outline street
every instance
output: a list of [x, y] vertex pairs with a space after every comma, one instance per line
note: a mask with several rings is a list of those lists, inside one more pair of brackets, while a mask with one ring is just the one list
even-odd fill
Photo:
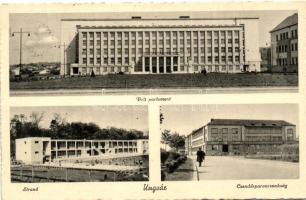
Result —
[[[246, 159], [243, 157], [216, 156], [215, 156], [205, 156], [204, 166], [199, 167], [195, 157], [192, 158], [194, 162], [197, 166], [199, 180], [216, 180], [220, 179], [225, 180], [256, 179], [295, 179], [299, 177], [299, 163], [294, 163], [288, 162], [267, 160], [251, 159]], [[195, 181], [198, 176], [194, 176]]]

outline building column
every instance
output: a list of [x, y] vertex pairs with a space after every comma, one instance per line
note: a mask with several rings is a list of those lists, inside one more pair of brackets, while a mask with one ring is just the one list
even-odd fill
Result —
[[151, 74], [152, 72], [152, 33], [150, 30], [149, 35], [149, 70]]
[[[109, 67], [110, 63], [110, 59], [111, 61], [110, 56], [110, 32], [106, 32], [108, 33], [107, 40], [107, 45], [108, 43], [107, 48], [108, 46], [107, 50], [108, 56], [107, 54], [108, 64]], [[111, 70], [109, 69], [108, 69], [109, 71]]]
[[156, 48], [157, 60], [156, 64], [157, 62], [157, 73], [161, 73], [159, 71], [159, 56], [161, 56], [159, 50], [160, 46], [159, 45], [159, 31], [156, 31]]
[[216, 67], [215, 59], [214, 46], [215, 48], [214, 41], [214, 31], [211, 31], [212, 35], [211, 33], [211, 42], [212, 40], [211, 47], [212, 49], [211, 54], [212, 60], [212, 64], [215, 65], [215, 69]]
[[138, 45], [138, 33], [140, 32], [136, 31], [135, 32], [135, 55], [134, 68], [134, 72], [135, 70], [136, 64], [139, 58]]
[[[114, 63], [116, 67], [118, 63], [117, 60], [118, 56], [117, 47], [117, 32], [114, 32], [114, 42], [115, 40], [114, 49], [114, 53], [115, 51], [114, 56], [115, 62]], [[116, 70], [115, 71], [116, 73]]]
[[142, 56], [142, 69], [144, 73], [145, 71], [145, 58], [146, 57]]
[[142, 53], [143, 51], [142, 56], [142, 61], [143, 73], [145, 73], [145, 69], [144, 60], [145, 62], [144, 56], [146, 52], [145, 51], [145, 33], [143, 30], [142, 35], [142, 44], [143, 42], [142, 47]]
[[208, 47], [207, 42], [207, 31], [204, 31], [204, 61], [206, 65], [208, 62], [208, 58], [207, 45]]
[[97, 52], [96, 47], [96, 32], [93, 32], [94, 36], [93, 34], [93, 42], [94, 40], [93, 45], [93, 62], [94, 60], [93, 65], [94, 65], [98, 64], [96, 63], [96, 59], [97, 55], [95, 54], [97, 54], [96, 50]]
[[233, 59], [233, 63], [236, 63], [235, 59], [235, 55], [234, 48], [235, 47], [234, 44], [235, 44], [234, 37], [234, 32], [232, 29], [231, 33], [232, 31], [232, 54], [233, 58], [231, 59]]
[[[160, 57], [156, 56], [156, 68], [158, 74], [159, 72], [159, 58]], [[158, 40], [157, 39], [157, 41], [158, 41]]]
[[132, 42], [131, 37], [131, 32], [128, 32], [128, 45], [129, 53], [128, 51], [129, 59], [129, 65], [133, 64], [132, 63], [132, 52], [131, 49], [132, 51], [131, 46], [131, 40]]
[[[87, 32], [87, 41], [86, 56], [86, 74], [87, 72], [87, 66], [88, 68], [90, 57], [89, 59], [90, 47], [90, 39], [89, 32]], [[65, 49], [64, 50], [65, 52]], [[66, 69], [65, 70], [66, 72]]]
[[[201, 45], [200, 42], [201, 40], [200, 31], [197, 31], [198, 41], [197, 46], [198, 44], [198, 55], [197, 53], [198, 57], [198, 62], [199, 64], [203, 64], [202, 60], [201, 59], [202, 56], [201, 51], [201, 47], [200, 49]], [[201, 67], [200, 72], [202, 69], [201, 65], [200, 67], [200, 69]]]
[[171, 54], [171, 73], [173, 73], [173, 56]]
[[183, 38], [184, 36], [184, 48], [183, 46], [184, 50], [184, 66], [186, 63], [187, 65], [187, 69], [185, 69], [185, 65], [184, 68], [188, 74], [189, 70], [188, 68], [189, 66], [189, 62], [187, 54], [188, 53], [187, 50], [187, 45], [186, 34], [187, 36], [186, 31], [183, 32], [184, 34]]
[[164, 56], [164, 64], [163, 62], [164, 68], [163, 69], [165, 74], [166, 72], [166, 56]]
[[180, 62], [179, 62], [181, 54], [180, 49], [180, 34], [179, 36], [180, 32], [179, 31], [175, 32], [177, 33], [177, 39], [176, 37], [177, 41], [177, 48], [178, 62], [178, 69], [177, 67], [178, 70], [176, 71], [180, 72]]

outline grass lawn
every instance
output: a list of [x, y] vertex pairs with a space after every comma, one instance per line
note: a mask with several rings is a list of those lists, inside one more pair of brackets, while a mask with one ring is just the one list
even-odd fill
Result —
[[198, 88], [231, 87], [267, 87], [298, 86], [298, 74], [275, 74], [261, 73], [235, 74], [211, 73], [206, 76], [203, 74], [161, 74], [139, 75], [134, 74], [132, 75], [108, 75], [92, 77], [77, 77], [53, 80], [26, 81], [14, 82], [10, 82], [10, 89], [15, 90], [63, 89], [123, 89], [127, 88], [132, 89], [140, 88], [147, 89], [170, 88]]
[[186, 158], [188, 159], [181, 165], [172, 173], [169, 173], [165, 172], [166, 175], [165, 180], [166, 181], [183, 181], [192, 180], [194, 171], [193, 170], [193, 162], [190, 158]]

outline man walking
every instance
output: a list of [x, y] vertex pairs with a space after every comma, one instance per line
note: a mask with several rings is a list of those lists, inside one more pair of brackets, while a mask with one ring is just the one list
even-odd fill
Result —
[[199, 162], [199, 167], [201, 167], [203, 160], [204, 162], [205, 156], [205, 152], [200, 149], [202, 148], [199, 148], [198, 152], [197, 150], [197, 162]]

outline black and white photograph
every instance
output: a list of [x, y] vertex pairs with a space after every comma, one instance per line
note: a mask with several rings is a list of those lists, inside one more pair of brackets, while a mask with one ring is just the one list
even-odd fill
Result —
[[11, 182], [17, 183], [22, 182], [36, 183], [43, 182], [104, 182], [127, 181], [149, 181], [149, 149], [148, 114], [147, 107], [143, 106], [64, 106], [52, 107], [12, 107], [10, 115], [11, 175]]
[[299, 141], [298, 104], [208, 104], [206, 105], [169, 105], [161, 106], [161, 180], [166, 181], [191, 181], [214, 180], [272, 179], [299, 179]]
[[298, 14], [296, 10], [257, 10], [253, 11], [240, 10], [236, 11], [158, 12], [139, 12], [75, 13], [11, 13], [9, 17], [9, 47], [10, 95], [25, 95], [114, 94], [158, 94], [162, 93], [173, 94], [223, 93], [268, 92], [298, 92]]

